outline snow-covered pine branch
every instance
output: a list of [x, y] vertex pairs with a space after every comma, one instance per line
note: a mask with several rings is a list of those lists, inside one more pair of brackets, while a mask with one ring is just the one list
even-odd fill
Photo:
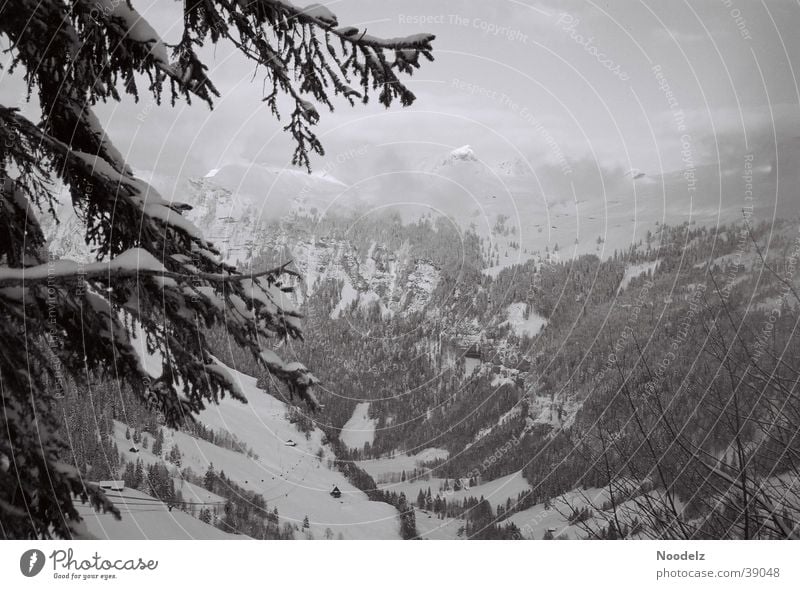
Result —
[[[291, 261], [278, 267], [247, 274], [214, 274], [202, 272], [188, 272], [182, 273], [169, 271], [148, 252], [139, 248], [133, 248], [115, 257], [111, 262], [84, 264], [78, 261], [62, 259], [55, 262], [20, 268], [0, 267], [0, 288], [13, 285], [30, 286], [36, 283], [55, 283], [78, 279], [88, 279], [92, 278], [108, 280], [135, 277], [167, 278], [181, 282], [189, 282], [196, 283], [198, 279], [215, 283], [236, 282], [250, 282], [257, 278], [266, 277], [276, 278], [284, 274], [300, 277], [297, 273], [287, 268]], [[167, 281], [161, 281], [162, 286]]]
[[[328, 92], [342, 96], [352, 103], [354, 96], [367, 103], [371, 89], [379, 92], [380, 102], [388, 108], [396, 97], [405, 107], [413, 102], [415, 97], [396, 75], [395, 70], [410, 75], [419, 67], [418, 57], [422, 55], [432, 61], [433, 34], [419, 34], [401, 38], [382, 39], [353, 27], [340, 27], [336, 15], [326, 7], [316, 4], [302, 8], [284, 0], [255, 0], [251, 2], [226, 1], [194, 3], [186, 9], [185, 16], [188, 25], [182, 44], [202, 43], [208, 34], [215, 43], [218, 38], [227, 38], [243, 53], [263, 67], [272, 89], [264, 98], [271, 111], [279, 117], [277, 98], [280, 94], [289, 95], [296, 104], [285, 130], [291, 132], [297, 144], [292, 163], [309, 167], [309, 152], [324, 154], [324, 149], [311, 129], [320, 117], [317, 111], [302, 95], [307, 95], [330, 109], [334, 109]], [[394, 61], [389, 65], [384, 52], [394, 51]], [[359, 93], [350, 84], [355, 78], [362, 89]]]
[[[342, 27], [334, 14], [318, 4], [302, 8], [282, 0], [203, 0], [184, 4], [183, 31], [177, 44], [166, 43], [129, 0], [11, 0], [0, 5], [0, 35], [9, 47], [10, 63], [5, 74], [21, 73], [40, 108], [38, 120], [31, 121], [15, 109], [0, 104], [0, 383], [5, 420], [0, 437], [0, 517], [5, 537], [68, 537], [77, 514], [72, 504], [75, 495], [108, 509], [99, 490], [84, 483], [79, 472], [62, 464], [68, 449], [57, 433], [59, 420], [53, 397], [68, 379], [84, 383], [90, 374], [116, 377], [174, 426], [227, 394], [242, 399], [238, 386], [214, 358], [205, 334], [218, 325], [313, 409], [319, 406], [310, 388], [318, 381], [304, 365], [282, 360], [268, 344], [301, 337], [300, 316], [287, 297], [286, 267], [244, 276], [220, 260], [219, 252], [182, 214], [188, 206], [166, 200], [136, 175], [107, 136], [92, 108], [96, 103], [149, 94], [155, 102], [199, 99], [212, 107], [218, 92], [196, 50], [207, 42], [230, 41], [264, 74], [271, 89], [265, 97], [269, 115], [279, 116], [277, 96], [287, 95], [295, 104], [285, 127], [296, 140], [294, 163], [308, 167], [310, 153], [324, 150], [311, 128], [320, 119], [318, 104], [333, 110], [334, 95], [352, 104], [355, 96], [366, 102], [372, 90], [388, 108], [396, 98], [405, 106], [416, 98], [397, 76], [418, 69], [420, 55], [432, 60], [431, 34], [384, 40], [352, 27]], [[54, 194], [59, 183], [67, 189], [98, 261], [82, 266], [63, 260], [48, 261], [47, 245], [36, 216], [55, 213]], [[141, 338], [150, 357], [160, 357], [164, 368], [156, 379], [148, 373], [133, 341]]]

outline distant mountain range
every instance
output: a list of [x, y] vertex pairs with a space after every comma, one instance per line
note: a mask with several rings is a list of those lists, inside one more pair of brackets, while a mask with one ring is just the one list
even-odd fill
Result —
[[[309, 174], [302, 170], [258, 164], [225, 164], [198, 178], [182, 179], [141, 174], [166, 198], [188, 203], [194, 208], [186, 215], [220, 247], [228, 261], [242, 263], [256, 255], [268, 225], [297, 215], [318, 222], [329, 216], [359, 216], [367, 222], [370, 215], [394, 210], [408, 223], [427, 215], [451, 219], [463, 229], [470, 228], [505, 249], [505, 239], [492, 233], [499, 217], [514, 232], [513, 241], [532, 254], [558, 245], [563, 253], [595, 253], [605, 258], [639, 240], [661, 223], [678, 224], [687, 221], [712, 225], [741, 219], [743, 208], [754, 205], [754, 215], [765, 220], [791, 211], [792, 201], [786, 196], [794, 189], [784, 183], [777, 187], [775, 170], [780, 165], [785, 175], [797, 168], [783, 153], [780, 161], [758, 162], [746, 170], [721, 170], [714, 166], [699, 166], [661, 174], [641, 170], [605, 169], [591, 162], [572, 162], [567, 170], [543, 167], [520, 156], [500, 161], [487, 161], [468, 144], [455, 149], [406, 163], [398, 160], [392, 170], [375, 169], [374, 173], [354, 181], [347, 162]], [[66, 257], [88, 253], [80, 237], [80, 225], [68, 204], [58, 210], [62, 226], [57, 229], [45, 218], [46, 231], [54, 238], [54, 247]], [[369, 152], [358, 165], [370, 168]]]

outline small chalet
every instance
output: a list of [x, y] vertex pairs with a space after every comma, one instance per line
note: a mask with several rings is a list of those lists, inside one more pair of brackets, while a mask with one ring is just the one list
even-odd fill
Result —
[[98, 482], [98, 486], [103, 489], [107, 490], [116, 491], [123, 491], [125, 487], [124, 481], [120, 480], [104, 480]]
[[339, 486], [334, 486], [333, 490], [330, 493], [331, 496], [335, 498], [340, 498], [341, 496], [341, 492], [338, 487]]

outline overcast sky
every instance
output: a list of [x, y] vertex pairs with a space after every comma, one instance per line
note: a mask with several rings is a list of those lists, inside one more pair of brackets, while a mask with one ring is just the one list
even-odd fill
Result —
[[[681, 139], [690, 136], [697, 164], [719, 162], [722, 167], [741, 165], [742, 154], [752, 151], [765, 161], [774, 160], [775, 149], [800, 137], [798, 84], [794, 72], [800, 60], [800, 6], [794, 1], [703, 0], [691, 2], [667, 1], [522, 1], [340, 0], [325, 4], [338, 15], [340, 24], [366, 27], [372, 35], [395, 36], [427, 31], [436, 34], [434, 63], [426, 63], [408, 83], [419, 98], [413, 107], [385, 109], [377, 104], [350, 108], [345, 102], [333, 113], [322, 111], [319, 133], [330, 157], [367, 145], [384, 156], [370, 159], [369, 165], [390, 168], [398, 161], [470, 144], [481, 158], [491, 161], [522, 158], [534, 167], [557, 164], [560, 157], [597, 163], [604, 167], [639, 168], [652, 174], [681, 168]], [[212, 113], [202, 104], [152, 108], [145, 99], [138, 105], [128, 101], [98, 109], [115, 143], [137, 169], [173, 175], [197, 175], [227, 162], [254, 161], [285, 165], [291, 156], [291, 143], [261, 101], [261, 77], [253, 78], [253, 66], [226, 45], [205, 50], [213, 81], [223, 94]], [[169, 42], [180, 34], [180, 3], [167, 0], [141, 0], [133, 4]], [[5, 78], [0, 87], [0, 104], [18, 103], [19, 83]], [[685, 117], [685, 129], [679, 128], [675, 112], [681, 110]], [[663, 84], [673, 91], [671, 106]]]

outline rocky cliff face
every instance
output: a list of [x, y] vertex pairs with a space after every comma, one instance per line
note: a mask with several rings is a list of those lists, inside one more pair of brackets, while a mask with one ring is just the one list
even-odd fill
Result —
[[[392, 252], [384, 244], [373, 241], [365, 253], [357, 248], [358, 234], [350, 238], [334, 237], [319, 222], [319, 210], [310, 197], [306, 198], [296, 177], [290, 177], [291, 183], [264, 187], [270, 194], [265, 202], [257, 201], [253, 192], [256, 185], [243, 180], [233, 181], [233, 172], [222, 170], [205, 177], [186, 181], [184, 190], [176, 191], [176, 198], [191, 206], [184, 216], [199, 228], [205, 237], [216, 245], [225, 261], [245, 269], [254, 261], [277, 256], [292, 260], [294, 268], [304, 277], [297, 293], [299, 303], [312, 295], [327, 281], [336, 281], [342, 284], [332, 317], [336, 318], [352, 309], [364, 309], [376, 303], [384, 315], [415, 313], [424, 309], [440, 279], [439, 270], [430, 261], [413, 257], [407, 244]], [[46, 215], [42, 223], [53, 257], [88, 260], [94, 256], [91, 250], [84, 242], [82, 224], [65, 194], [57, 210], [58, 224]], [[321, 177], [309, 177], [316, 197], [334, 194], [339, 186], [338, 180]], [[277, 219], [270, 199], [284, 211]], [[240, 186], [246, 192], [238, 193], [222, 184]]]

